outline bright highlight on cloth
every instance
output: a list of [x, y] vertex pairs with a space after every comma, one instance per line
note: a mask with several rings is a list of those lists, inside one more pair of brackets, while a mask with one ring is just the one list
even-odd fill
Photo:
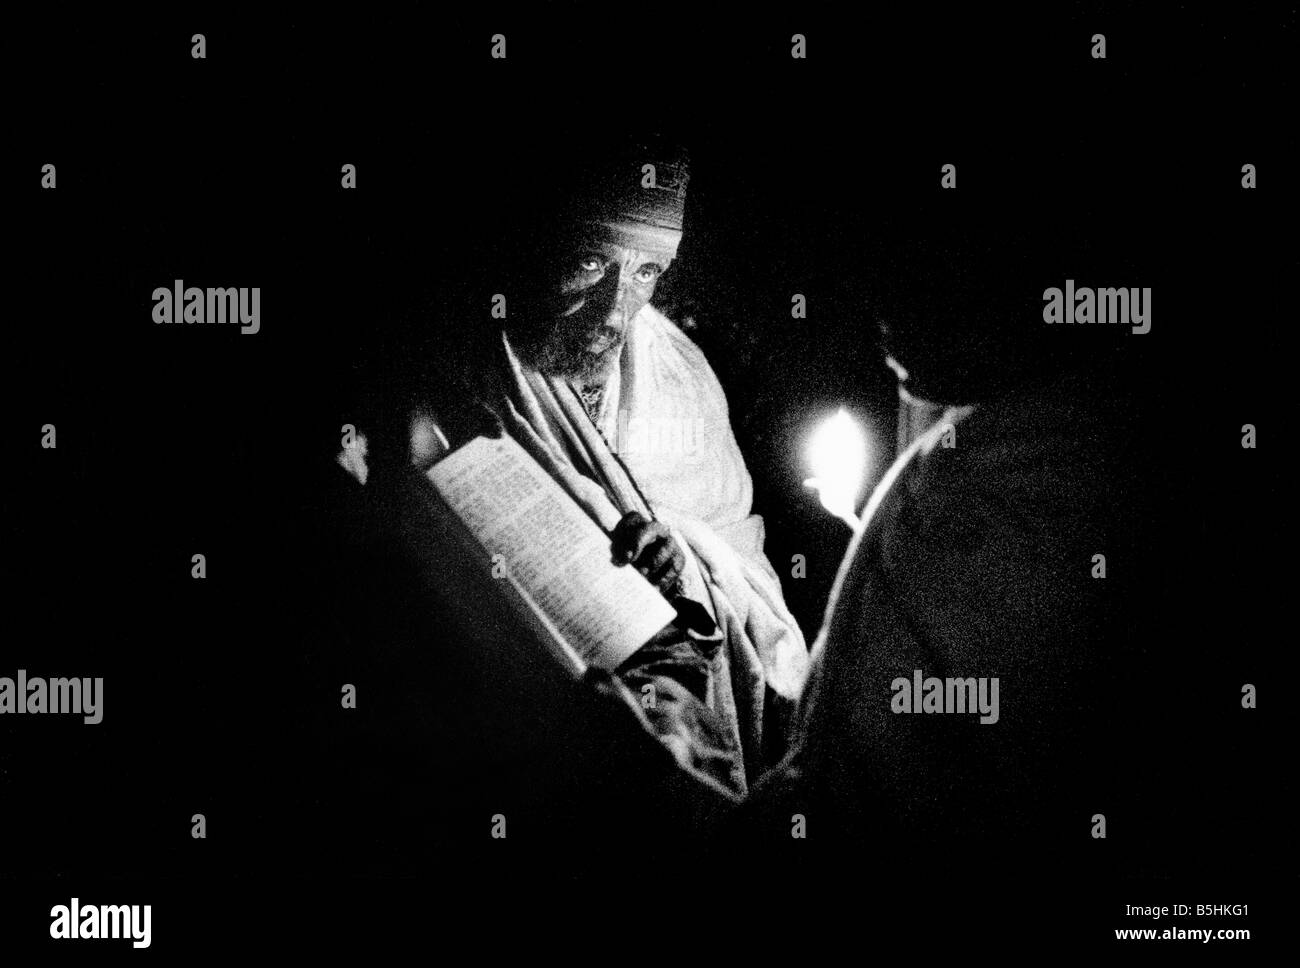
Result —
[[810, 468], [814, 476], [804, 481], [805, 485], [817, 491], [822, 505], [826, 510], [856, 529], [859, 522], [855, 512], [858, 497], [865, 480], [868, 454], [866, 432], [845, 409], [841, 408], [819, 425], [810, 439], [807, 450]]

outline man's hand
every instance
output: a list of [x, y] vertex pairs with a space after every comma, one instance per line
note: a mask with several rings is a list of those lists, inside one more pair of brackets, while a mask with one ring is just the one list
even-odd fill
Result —
[[686, 563], [685, 555], [664, 524], [649, 520], [637, 512], [629, 512], [619, 523], [613, 532], [612, 553], [616, 564], [630, 563], [668, 598], [681, 593], [678, 582]]

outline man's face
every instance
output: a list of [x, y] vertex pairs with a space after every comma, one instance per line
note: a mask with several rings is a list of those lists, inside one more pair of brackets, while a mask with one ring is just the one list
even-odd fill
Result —
[[534, 352], [536, 366], [544, 372], [588, 383], [608, 378], [618, 360], [632, 320], [652, 297], [658, 279], [670, 261], [667, 255], [600, 242], [586, 242], [566, 247], [553, 267], [544, 311], [548, 319]]

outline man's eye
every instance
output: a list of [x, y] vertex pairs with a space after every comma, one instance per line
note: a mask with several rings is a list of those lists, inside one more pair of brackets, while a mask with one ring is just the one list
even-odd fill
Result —
[[660, 266], [656, 264], [648, 264], [641, 267], [635, 275], [636, 279], [643, 283], [653, 282], [658, 277], [662, 270]]
[[592, 255], [582, 257], [578, 260], [577, 265], [578, 270], [585, 273], [591, 273], [600, 271], [604, 266], [604, 260], [598, 256]]

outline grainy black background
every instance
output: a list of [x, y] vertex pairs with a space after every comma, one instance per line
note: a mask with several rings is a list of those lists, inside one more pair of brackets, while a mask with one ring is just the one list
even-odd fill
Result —
[[[583, 894], [581, 924], [608, 902], [620, 922], [653, 911], [625, 940], [667, 946], [692, 905], [730, 909], [728, 932], [775, 904], [794, 944], [835, 929], [877, 943], [871, 911], [892, 910], [889, 931], [964, 923], [988, 939], [1019, 930], [1052, 932], [1061, 944], [1105, 943], [1124, 903], [1251, 903], [1259, 925], [1294, 852], [1281, 801], [1289, 732], [1288, 517], [1281, 504], [1290, 362], [1281, 339], [1294, 314], [1293, 16], [1174, 9], [1157, 21], [1076, 5], [1056, 17], [838, 17], [798, 10], [722, 15], [553, 3], [521, 15], [450, 12], [418, 25], [365, 15], [243, 22], [215, 13], [107, 23], [83, 18], [17, 24], [11, 33], [6, 206], [11, 242], [4, 405], [12, 428], [4, 485], [7, 628], [0, 674], [104, 676], [105, 722], [91, 728], [68, 716], [0, 720], [3, 943], [48, 945], [48, 906], [71, 897], [154, 904], [154, 951], [249, 945], [264, 932], [309, 944], [457, 934], [561, 909], [566, 893]], [[1005, 884], [995, 892], [996, 858], [957, 857], [925, 898], [893, 894], [894, 874], [830, 851], [773, 859], [769, 883], [738, 887], [719, 864], [659, 863], [629, 843], [576, 843], [543, 868], [459, 827], [442, 832], [445, 857], [414, 873], [393, 859], [405, 813], [380, 837], [384, 777], [313, 739], [339, 692], [312, 664], [322, 623], [305, 592], [318, 564], [310, 523], [331, 471], [329, 446], [377, 373], [416, 353], [435, 358], [444, 335], [486, 324], [490, 295], [507, 287], [492, 244], [531, 183], [573, 144], [657, 128], [690, 144], [694, 162], [687, 235], [669, 295], [691, 299], [703, 344], [727, 389], [777, 564], [807, 554], [808, 579], [785, 582], [790, 602], [811, 638], [848, 536], [800, 490], [799, 435], [821, 407], [847, 402], [874, 420], [882, 451], [891, 444], [893, 388], [876, 349], [870, 297], [891, 232], [924, 240], [971, 219], [1033, 231], [1063, 267], [1030, 291], [1094, 270], [1111, 284], [1153, 288], [1152, 332], [1066, 331], [1130, 376], [1142, 402], [1139, 441], [1153, 468], [1147, 493], [1115, 496], [1150, 508], [1151, 540], [1142, 563], [1134, 636], [1150, 642], [1159, 679], [1135, 679], [1134, 697], [1163, 728], [1138, 736], [1096, 728], [1118, 757], [1150, 761], [1153, 796], [1110, 833], [1134, 880], [1107, 886]], [[150, 294], [178, 277], [189, 285], [262, 287], [262, 332], [154, 326]], [[958, 192], [939, 192], [939, 165], [958, 165]], [[1259, 686], [1260, 709], [1239, 709], [1242, 682]], [[791, 293], [808, 296], [809, 319], [790, 320]], [[190, 839], [191, 813], [207, 814], [209, 839]], [[809, 59], [790, 59], [789, 36], [806, 33]], [[58, 165], [58, 189], [39, 189], [40, 165]], [[339, 189], [341, 164], [358, 166], [358, 190]], [[507, 61], [488, 58], [494, 32], [508, 35]], [[1260, 449], [1241, 450], [1240, 426], [1259, 427]], [[207, 34], [207, 60], [190, 59], [191, 33]], [[431, 793], [445, 802], [477, 803], [471, 789]], [[58, 450], [38, 446], [43, 423], [57, 424]], [[1244, 162], [1258, 166], [1259, 189], [1240, 189]], [[1088, 57], [1095, 31], [1107, 34], [1107, 60]], [[208, 580], [190, 579], [193, 553], [207, 555]]]

